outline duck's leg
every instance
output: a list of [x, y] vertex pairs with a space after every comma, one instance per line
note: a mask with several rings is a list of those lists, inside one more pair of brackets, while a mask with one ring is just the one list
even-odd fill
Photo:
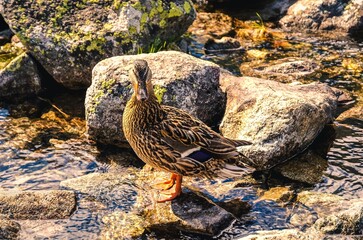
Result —
[[181, 189], [182, 179], [182, 175], [179, 175], [175, 174], [176, 177], [175, 182], [175, 191], [171, 193], [167, 193], [171, 196], [165, 199], [158, 200], [157, 202], [160, 203], [173, 200], [174, 199], [181, 194], [182, 190]]
[[159, 183], [153, 185], [153, 187], [158, 188], [156, 189], [167, 190], [174, 186], [176, 180], [178, 175], [173, 173], [172, 172], [171, 178], [169, 180]]

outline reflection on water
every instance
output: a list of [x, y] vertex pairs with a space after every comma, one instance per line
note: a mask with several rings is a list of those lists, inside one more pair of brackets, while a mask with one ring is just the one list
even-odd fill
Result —
[[337, 136], [333, 146], [328, 153], [328, 159], [329, 165], [321, 183], [316, 185], [315, 190], [318, 191], [332, 193], [347, 197], [354, 197], [359, 198], [363, 197], [363, 121], [359, 120], [352, 120], [342, 123], [337, 123]]

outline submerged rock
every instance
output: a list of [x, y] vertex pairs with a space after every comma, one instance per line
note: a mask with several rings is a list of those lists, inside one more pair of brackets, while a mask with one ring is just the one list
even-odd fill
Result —
[[131, 203], [135, 201], [137, 193], [135, 187], [131, 182], [135, 180], [136, 176], [133, 169], [127, 172], [122, 173], [92, 173], [79, 177], [62, 181], [59, 185], [66, 188], [72, 189], [96, 199], [111, 208], [117, 207], [127, 210], [131, 207]]
[[[0, 71], [0, 98], [4, 98], [14, 100], [22, 99], [29, 96], [37, 94], [41, 88], [41, 84], [39, 75], [38, 70], [34, 62], [27, 53], [24, 52], [9, 61]], [[8, 53], [8, 55], [12, 53]]]
[[357, 29], [362, 30], [363, 24], [361, 10], [363, 6], [363, 2], [361, 1], [350, 0], [346, 1], [338, 0], [321, 0], [317, 1], [303, 0], [299, 0], [289, 8], [286, 15], [279, 22], [284, 29], [301, 32], [302, 31], [308, 31], [312, 32], [318, 30], [336, 30], [344, 32], [350, 32]]
[[92, 87], [88, 88], [85, 103], [86, 110], [87, 132], [90, 138], [102, 143], [122, 146], [126, 141], [123, 134], [122, 127], [122, 114], [126, 104], [130, 97], [132, 92], [132, 88], [128, 78], [128, 71], [130, 66], [135, 59], [143, 59], [147, 60], [152, 71], [154, 87], [155, 93], [159, 101], [163, 104], [177, 107], [182, 109], [210, 125], [216, 125], [222, 117], [225, 106], [225, 96], [219, 87], [219, 77], [220, 69], [216, 64], [196, 58], [184, 53], [173, 51], [165, 51], [157, 53], [123, 56], [115, 57], [103, 60], [96, 65], [93, 71]]
[[57, 190], [43, 191], [24, 191], [2, 190], [0, 193], [0, 214], [12, 219], [51, 219], [67, 218], [72, 214], [76, 207], [76, 197], [74, 192]]
[[12, 220], [0, 219], [0, 239], [5, 239], [10, 240], [15, 239], [19, 239], [19, 233], [21, 229], [20, 224]]
[[306, 79], [316, 74], [320, 67], [319, 63], [313, 60], [305, 58], [289, 58], [291, 57], [270, 61], [267, 63], [257, 64], [245, 63], [240, 66], [240, 71], [246, 75], [251, 76], [258, 77], [271, 80], [275, 80], [281, 82], [291, 82]]
[[220, 129], [223, 135], [233, 139], [241, 139], [248, 140], [254, 144], [245, 146], [239, 150], [254, 162], [255, 167], [259, 170], [267, 169], [296, 155], [306, 149], [314, 140], [322, 130], [326, 124], [332, 122], [336, 107], [336, 97], [331, 89], [326, 84], [312, 84], [292, 86], [283, 84], [273, 81], [249, 77], [236, 77], [224, 72], [221, 77], [221, 87], [227, 91], [227, 102], [226, 111]]
[[241, 46], [240, 42], [236, 39], [229, 37], [223, 37], [220, 39], [209, 39], [205, 44], [205, 51], [210, 53], [211, 52], [217, 52], [230, 51], [241, 50]]
[[280, 165], [273, 168], [273, 171], [280, 173], [283, 176], [296, 181], [303, 182], [309, 184], [315, 184], [320, 182], [323, 175], [328, 166], [328, 161], [317, 154], [313, 150], [308, 150], [308, 151]]
[[101, 60], [111, 56], [135, 53], [139, 50], [149, 51], [152, 46], [156, 50], [166, 42], [171, 42], [182, 35], [195, 18], [195, 12], [192, 2], [188, 0], [176, 1], [168, 1], [164, 0], [156, 1], [115, 1], [111, 0], [99, 1], [28, 1], [19, 2], [15, 1], [0, 1], [0, 12], [16, 35], [17, 34], [28, 49], [52, 76], [58, 82], [69, 88], [75, 89], [88, 87], [91, 83], [91, 71], [94, 65]]

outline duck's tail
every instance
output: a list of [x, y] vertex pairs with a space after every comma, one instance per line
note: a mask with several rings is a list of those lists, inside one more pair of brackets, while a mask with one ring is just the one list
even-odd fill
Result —
[[217, 171], [217, 175], [218, 177], [227, 178], [231, 178], [242, 177], [246, 175], [251, 174], [255, 169], [252, 167], [247, 165], [243, 166], [237, 166], [232, 164], [226, 163], [224, 166]]

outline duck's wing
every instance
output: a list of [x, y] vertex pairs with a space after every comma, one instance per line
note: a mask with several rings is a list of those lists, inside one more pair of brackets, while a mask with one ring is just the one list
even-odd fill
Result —
[[[177, 149], [183, 147], [191, 154], [196, 150], [201, 150], [198, 152], [193, 153], [195, 154], [204, 155], [199, 157], [207, 158], [206, 154], [210, 157], [222, 159], [230, 158], [239, 155], [236, 149], [237, 146], [247, 145], [251, 143], [241, 140], [232, 140], [224, 137], [212, 130], [207, 125], [183, 111], [173, 107], [167, 106], [162, 106], [165, 113], [165, 117], [160, 125], [162, 135], [170, 145]], [[179, 151], [183, 153], [187, 151]]]

